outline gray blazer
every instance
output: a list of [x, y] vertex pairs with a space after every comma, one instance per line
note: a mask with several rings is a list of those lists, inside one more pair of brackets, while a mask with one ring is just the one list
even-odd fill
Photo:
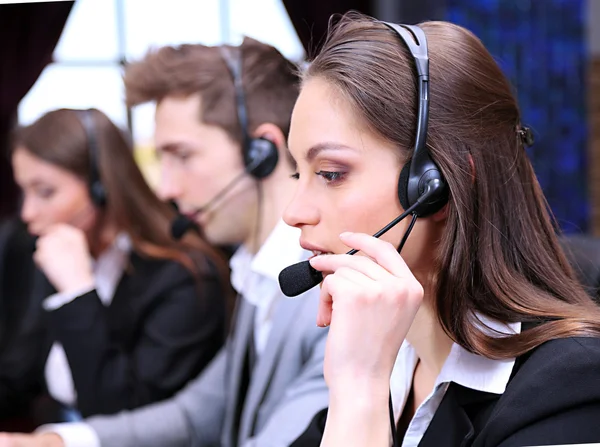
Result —
[[211, 446], [278, 447], [289, 446], [305, 429], [315, 414], [328, 406], [328, 392], [323, 375], [323, 362], [327, 330], [316, 326], [316, 317], [319, 294], [317, 289], [296, 300], [281, 299], [276, 305], [272, 328], [265, 348], [254, 367], [239, 425], [238, 443], [234, 444], [234, 418], [247, 341], [254, 324], [253, 307], [243, 299], [236, 317], [235, 328], [227, 343], [201, 375], [171, 399], [131, 411], [122, 412], [112, 416], [96, 416], [86, 420], [98, 434], [102, 447], [172, 447]]

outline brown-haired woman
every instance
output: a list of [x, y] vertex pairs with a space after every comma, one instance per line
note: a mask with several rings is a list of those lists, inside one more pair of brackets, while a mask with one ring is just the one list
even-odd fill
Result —
[[[120, 130], [101, 111], [60, 109], [47, 113], [32, 124], [16, 131], [12, 154], [15, 177], [24, 194], [21, 216], [31, 234], [38, 236], [34, 260], [46, 279], [34, 286], [31, 308], [22, 325], [23, 332], [15, 335], [15, 344], [24, 343], [22, 351], [28, 353], [18, 367], [31, 375], [40, 377], [50, 395], [67, 408], [77, 410], [81, 415], [106, 414], [136, 407], [171, 396], [199, 373], [222, 345], [226, 331], [226, 298], [229, 288], [223, 261], [216, 252], [199, 238], [190, 236], [182, 242], [173, 242], [168, 231], [175, 212], [157, 198], [145, 181], [134, 159], [131, 145]], [[10, 389], [11, 384], [0, 381], [1, 387]]]
[[[446, 22], [421, 23], [429, 47], [429, 122], [426, 148], [447, 182], [449, 196], [446, 205], [417, 221], [400, 255], [396, 252], [412, 222], [407, 218], [379, 239], [370, 236], [411, 206], [400, 205], [399, 174], [414, 153], [419, 99], [415, 61], [400, 35], [383, 23], [358, 14], [348, 14], [333, 28], [321, 51], [308, 67], [292, 119], [289, 148], [298, 165], [298, 190], [284, 217], [287, 223], [302, 229], [301, 245], [316, 252], [310, 264], [325, 275], [317, 324], [330, 325], [324, 372], [330, 391], [329, 411], [318, 416], [295, 446], [389, 446], [391, 442], [405, 446], [515, 446], [588, 442], [600, 440], [600, 311], [579, 285], [559, 245], [547, 205], [523, 146], [531, 142], [507, 79], [481, 42], [466, 29]], [[437, 183], [424, 179], [421, 192], [437, 190]], [[350, 248], [361, 250], [355, 257], [343, 254]]]

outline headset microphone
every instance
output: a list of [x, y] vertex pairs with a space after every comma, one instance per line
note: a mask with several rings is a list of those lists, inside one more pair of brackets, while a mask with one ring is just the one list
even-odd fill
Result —
[[[303, 261], [284, 268], [279, 275], [279, 281], [282, 292], [289, 297], [294, 297], [307, 291], [319, 284], [323, 279], [322, 273], [313, 268], [308, 261]], [[444, 186], [439, 179], [433, 179], [427, 185], [425, 191], [416, 202], [399, 216], [372, 236], [378, 238], [388, 231], [411, 214], [415, 214], [415, 210], [420, 206], [433, 201], [444, 191]], [[355, 255], [359, 250], [353, 249], [345, 253], [349, 255]]]
[[179, 240], [188, 231], [197, 227], [195, 220], [199, 215], [210, 209], [220, 200], [238, 183], [247, 175], [248, 171], [246, 170], [239, 174], [231, 181], [208, 202], [202, 207], [198, 208], [188, 215], [180, 215], [172, 222], [171, 229], [171, 234], [174, 239]]
[[252, 175], [254, 171], [257, 167], [260, 167], [263, 162], [263, 158], [257, 158], [251, 163], [245, 169], [233, 179], [224, 187], [211, 199], [203, 206], [194, 210], [190, 215], [178, 215], [173, 221], [171, 225], [171, 236], [176, 240], [180, 240], [187, 231], [198, 228], [195, 220], [200, 214], [204, 213], [210, 209], [219, 201], [223, 199], [229, 191], [248, 175]]

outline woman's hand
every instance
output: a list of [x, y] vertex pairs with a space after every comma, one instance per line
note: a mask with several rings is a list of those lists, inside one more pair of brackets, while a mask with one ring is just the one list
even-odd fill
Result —
[[66, 224], [57, 224], [49, 229], [37, 242], [34, 257], [36, 263], [59, 293], [71, 292], [87, 287], [93, 287], [94, 281], [92, 270], [92, 260], [85, 235], [82, 230]]
[[0, 447], [64, 447], [64, 443], [62, 439], [59, 435], [53, 433], [33, 434], [35, 435], [24, 434], [0, 433]]
[[324, 370], [327, 383], [334, 397], [337, 391], [344, 393], [358, 392], [362, 385], [379, 387], [386, 397], [389, 390], [389, 379], [400, 347], [422, 302], [423, 288], [413, 275], [404, 261], [391, 244], [366, 234], [352, 233], [343, 233], [340, 237], [347, 246], [358, 249], [366, 256], [334, 255], [323, 255], [312, 258], [310, 262], [314, 268], [324, 273], [325, 278], [322, 284], [317, 324], [330, 326], [326, 349]]

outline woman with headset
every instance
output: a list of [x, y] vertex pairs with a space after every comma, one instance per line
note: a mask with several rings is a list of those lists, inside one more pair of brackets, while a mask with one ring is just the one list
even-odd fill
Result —
[[[334, 26], [323, 48], [307, 69], [292, 120], [289, 148], [297, 164], [298, 190], [284, 217], [287, 223], [302, 229], [301, 245], [315, 253], [309, 264], [324, 275], [317, 324], [330, 327], [324, 369], [330, 392], [329, 410], [321, 413], [294, 446], [466, 446], [520, 446], [599, 441], [600, 437], [600, 311], [578, 283], [559, 245], [547, 205], [525, 150], [532, 141], [531, 132], [522, 125], [519, 109], [506, 77], [480, 41], [466, 29], [446, 22], [428, 22], [416, 28], [387, 24], [356, 14], [346, 15]], [[371, 236], [403, 213], [409, 217], [377, 238]], [[345, 254], [349, 249], [359, 250], [357, 255]]]
[[199, 237], [188, 236], [178, 243], [170, 238], [170, 225], [175, 213], [170, 206], [159, 201], [145, 181], [134, 160], [131, 144], [106, 115], [96, 109], [84, 110], [61, 109], [47, 113], [32, 124], [16, 131], [12, 153], [14, 176], [23, 192], [22, 218], [31, 234], [37, 237], [33, 259], [40, 272], [31, 292], [32, 300], [11, 340], [12, 352], [2, 354], [3, 370], [0, 374], [0, 395], [11, 397], [1, 399], [2, 414], [10, 414], [12, 405], [39, 383], [63, 409], [74, 410], [80, 415], [107, 414], [144, 405], [171, 396], [199, 373], [222, 345], [226, 331], [226, 305], [229, 288], [226, 268], [220, 256]]

